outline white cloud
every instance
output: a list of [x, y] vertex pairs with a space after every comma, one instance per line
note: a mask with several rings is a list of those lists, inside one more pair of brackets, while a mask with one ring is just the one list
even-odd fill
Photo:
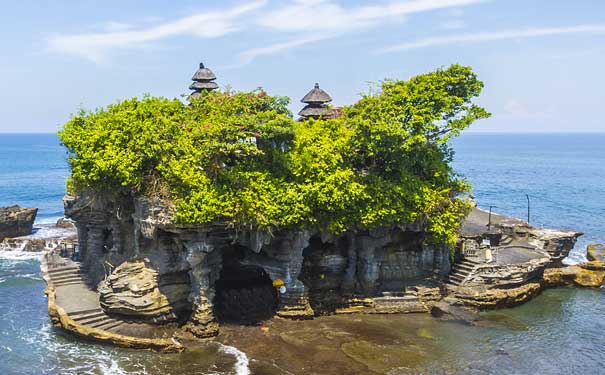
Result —
[[308, 44], [360, 31], [365, 28], [377, 27], [384, 21], [397, 19], [410, 14], [446, 8], [450, 8], [474, 4], [486, 0], [418, 0], [391, 2], [377, 5], [346, 8], [331, 0], [294, 0], [273, 11], [268, 12], [258, 18], [257, 24], [270, 30], [295, 34], [295, 38], [285, 41], [245, 51], [239, 54], [240, 62], [230, 68], [240, 67], [249, 63], [259, 56], [275, 54]]
[[434, 10], [464, 6], [478, 3], [485, 0], [423, 0], [401, 1], [379, 4], [346, 8], [331, 0], [295, 0], [282, 7], [267, 13], [258, 19], [258, 24], [269, 29], [288, 32], [307, 32], [311, 33], [330, 32], [342, 32], [357, 31], [365, 27], [377, 25], [383, 21], [396, 19], [406, 15]]
[[240, 63], [237, 67], [245, 65], [251, 62], [259, 56], [270, 55], [289, 50], [293, 48], [319, 41], [330, 37], [326, 35], [320, 36], [307, 36], [273, 44], [264, 47], [254, 48], [240, 53]]
[[574, 34], [584, 33], [601, 34], [605, 33], [605, 25], [576, 25], [578, 26], [566, 27], [532, 28], [521, 30], [512, 30], [492, 32], [486, 32], [466, 33], [457, 35], [425, 38], [406, 43], [391, 46], [380, 49], [379, 52], [392, 52], [437, 46], [442, 45], [456, 44], [475, 43], [487, 41], [505, 40], [510, 39], [522, 39], [536, 37], [553, 35]]
[[[248, 29], [254, 25], [259, 26], [266, 32], [277, 34], [287, 33], [286, 40], [246, 50], [239, 54], [239, 62], [231, 67], [243, 66], [260, 56], [280, 53], [300, 46], [381, 26], [386, 22], [401, 21], [403, 17], [416, 13], [442, 9], [453, 9], [489, 0], [390, 0], [367, 5], [348, 6], [336, 0], [292, 0], [276, 3], [275, 9], [266, 6], [270, 0], [254, 0], [226, 9], [200, 13], [174, 20], [148, 19], [137, 27], [130, 24], [115, 22], [105, 22], [103, 31], [68, 35], [56, 35], [48, 38], [48, 51], [73, 55], [98, 63], [104, 61], [114, 50], [150, 47], [158, 41], [184, 35], [206, 38], [213, 38]], [[253, 12], [262, 8], [263, 12]]]
[[48, 49], [53, 52], [64, 53], [84, 58], [98, 63], [104, 60], [109, 52], [116, 49], [135, 48], [142, 47], [159, 40], [182, 35], [189, 35], [202, 38], [213, 38], [222, 36], [240, 30], [237, 21], [242, 15], [260, 8], [267, 4], [267, 0], [255, 0], [229, 9], [195, 14], [194, 15], [136, 30], [132, 29], [126, 30], [70, 35], [61, 35], [53, 36], [48, 39]]

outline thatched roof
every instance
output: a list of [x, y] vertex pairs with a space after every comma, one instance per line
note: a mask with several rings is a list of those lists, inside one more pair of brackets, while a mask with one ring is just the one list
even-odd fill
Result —
[[327, 103], [332, 101], [332, 98], [323, 90], [319, 88], [319, 84], [316, 83], [314, 88], [305, 95], [301, 100], [301, 102], [309, 104], [314, 103]]
[[192, 79], [194, 81], [211, 81], [216, 79], [216, 77], [214, 73], [209, 69], [205, 67], [203, 63], [200, 63], [200, 67], [199, 68], [193, 76]]
[[218, 84], [214, 82], [194, 82], [194, 83], [190, 85], [189, 89], [198, 91], [206, 89], [207, 90], [212, 90], [218, 88]]
[[298, 114], [299, 115], [306, 118], [311, 117], [330, 116], [332, 112], [333, 111], [329, 108], [323, 107], [324, 106], [319, 106], [316, 104], [309, 104], [304, 107]]

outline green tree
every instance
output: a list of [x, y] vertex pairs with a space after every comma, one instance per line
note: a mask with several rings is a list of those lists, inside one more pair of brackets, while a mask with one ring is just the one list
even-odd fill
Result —
[[489, 113], [471, 101], [481, 93], [483, 85], [469, 67], [454, 65], [406, 80], [388, 80], [383, 82], [380, 90], [343, 109], [343, 117], [295, 122], [287, 108], [288, 98], [271, 96], [260, 90], [245, 93], [210, 92], [186, 105], [177, 100], [149, 97], [128, 99], [92, 112], [82, 111], [70, 120], [59, 134], [68, 151], [72, 173], [69, 187], [76, 192], [89, 189], [135, 195], [152, 195], [162, 191], [162, 198], [171, 200], [176, 208], [176, 218], [181, 224], [227, 223], [239, 228], [260, 228], [268, 231], [283, 227], [314, 228], [335, 233], [411, 223], [420, 221], [428, 223], [429, 239], [436, 242], [451, 244], [456, 240], [456, 231], [467, 209], [465, 202], [455, 197], [470, 187], [452, 171], [450, 164], [453, 154], [447, 142], [476, 120], [488, 117]]

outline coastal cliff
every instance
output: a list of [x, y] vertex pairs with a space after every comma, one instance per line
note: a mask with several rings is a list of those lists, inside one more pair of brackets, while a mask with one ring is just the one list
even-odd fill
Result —
[[[308, 231], [285, 230], [270, 234], [254, 231], [236, 231], [220, 225], [180, 226], [172, 221], [171, 206], [164, 202], [125, 196], [118, 200], [91, 194], [65, 198], [65, 215], [74, 220], [78, 231], [81, 264], [91, 284], [98, 287], [101, 297], [101, 305], [107, 312], [160, 321], [179, 321], [198, 337], [208, 337], [217, 334], [217, 321], [256, 321], [276, 315], [297, 319], [338, 312], [351, 312], [360, 307], [368, 311], [404, 311], [411, 308], [409, 302], [419, 302], [412, 308], [428, 311], [417, 298], [404, 298], [406, 291], [433, 290], [446, 278], [450, 270], [450, 254], [447, 246], [428, 246], [423, 241], [425, 228], [422, 223], [373, 231], [347, 232], [337, 236]], [[128, 290], [129, 280], [136, 281], [137, 286]], [[433, 299], [440, 298], [438, 291]]]

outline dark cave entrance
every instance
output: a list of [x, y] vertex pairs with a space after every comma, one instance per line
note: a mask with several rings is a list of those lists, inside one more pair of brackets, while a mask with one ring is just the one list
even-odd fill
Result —
[[219, 322], [246, 324], [257, 324], [274, 316], [277, 309], [278, 299], [276, 291], [272, 284], [272, 280], [264, 269], [258, 266], [242, 264], [246, 248], [236, 247], [223, 251], [223, 266], [219, 278], [215, 284], [214, 313]]

